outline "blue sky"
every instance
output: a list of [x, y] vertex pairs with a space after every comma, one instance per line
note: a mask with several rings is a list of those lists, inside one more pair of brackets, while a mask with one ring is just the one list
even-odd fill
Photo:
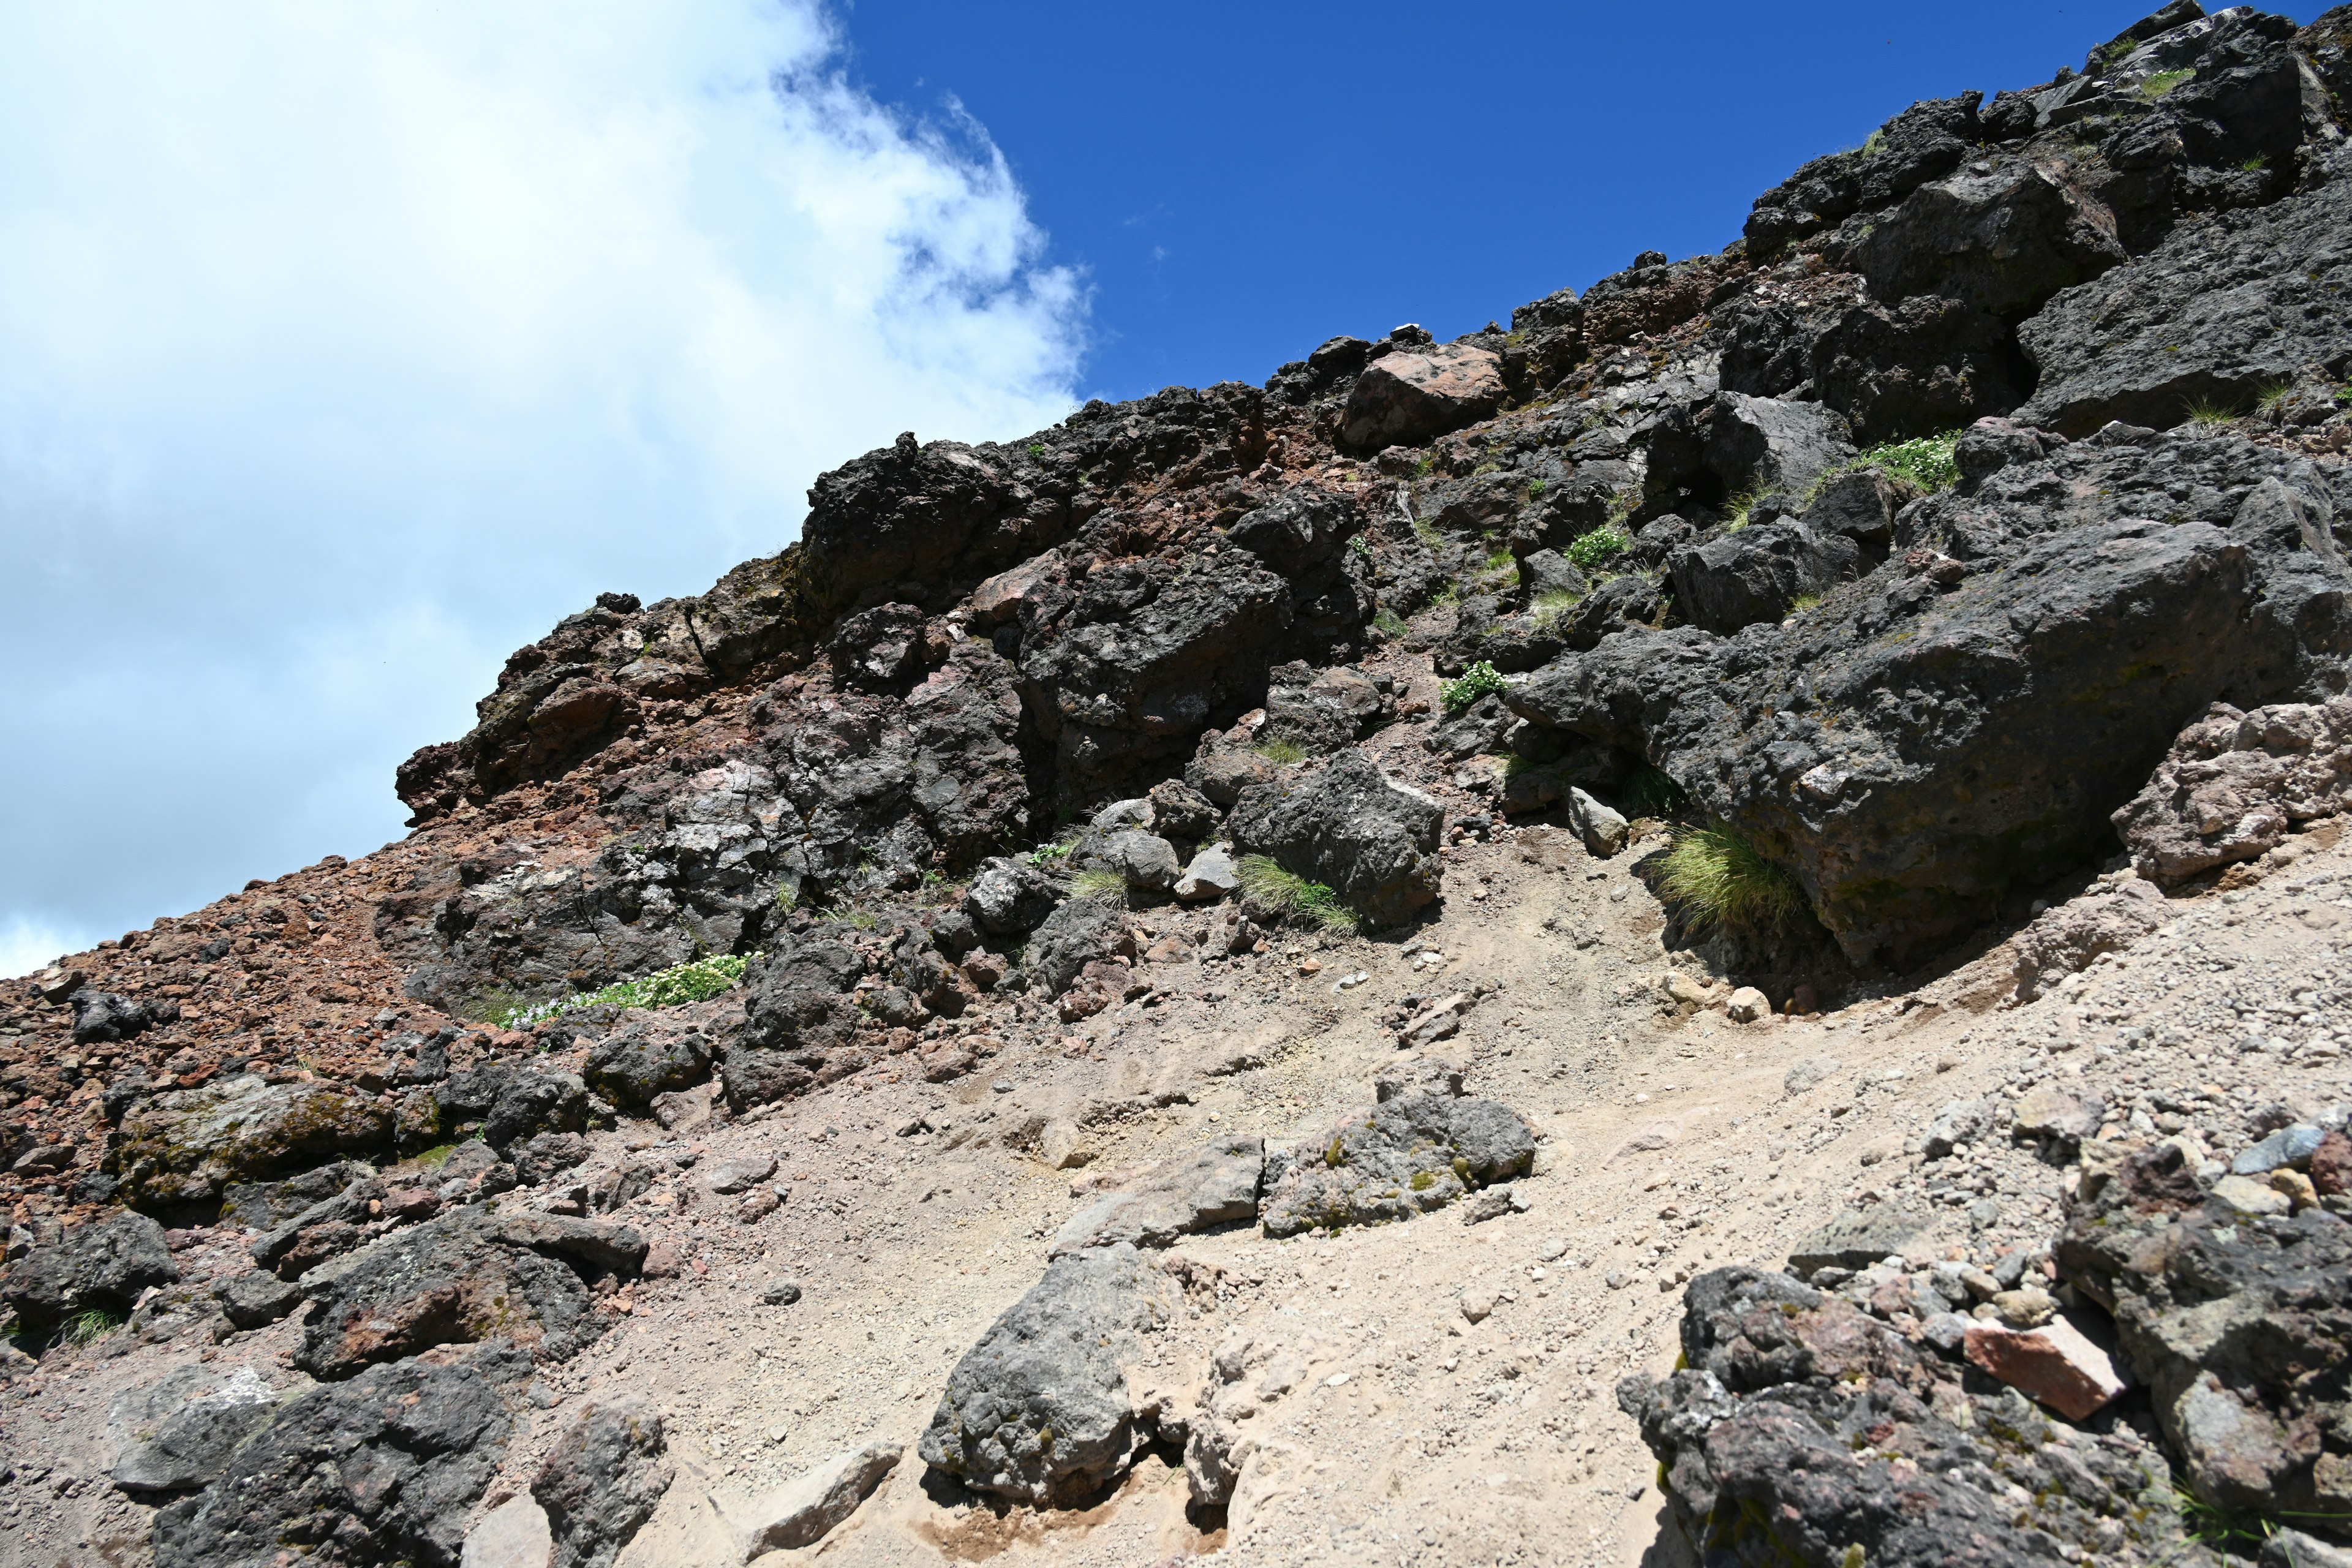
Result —
[[1651, 247], [1679, 257], [1717, 249], [1737, 237], [1751, 199], [1808, 158], [1853, 143], [1915, 100], [2042, 82], [2154, 8], [2147, 4], [1741, 5], [1262, 3], [1203, 0], [1181, 7], [1056, 4], [974, 5], [945, 0], [856, 0], [848, 16], [853, 77], [885, 100], [931, 115], [958, 103], [1002, 148], [1056, 258], [1084, 268], [1092, 289], [1091, 344], [1082, 373], [1087, 388], [1117, 398], [1227, 377], [1255, 381], [1338, 331], [1370, 336], [1408, 320], [1451, 337], [1566, 284], [1580, 289]]
[[2137, 17], [2139, 5], [1650, 5], [1194, 4], [1182, 8], [891, 0], [512, 0], [492, 6], [320, 7], [307, 0], [126, 0], [119, 5], [0, 7], [0, 580], [13, 591], [0, 657], [0, 975], [319, 858], [363, 854], [401, 833], [392, 771], [415, 747], [461, 734], [505, 656], [604, 589], [681, 595], [793, 538], [814, 475], [896, 435], [1009, 439], [1056, 419], [1077, 401], [1266, 374], [1335, 333], [1375, 334], [1409, 319], [1449, 336], [1624, 266], [1638, 250], [1712, 251], [1736, 237], [1750, 199], [1809, 156], [1854, 142], [1916, 98], [2041, 81]]

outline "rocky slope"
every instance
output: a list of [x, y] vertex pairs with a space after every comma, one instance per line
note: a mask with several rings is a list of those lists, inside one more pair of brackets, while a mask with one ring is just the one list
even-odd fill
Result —
[[[0, 1396], [0, 1562], [636, 1563], [830, 1560], [1552, 1562], [2328, 1561], [2352, 1535], [2342, 1017], [2352, 639], [2352, 326], [2343, 291], [2352, 8], [2310, 26], [2182, 0], [2042, 87], [1924, 103], [1768, 193], [1722, 255], [1634, 267], [1460, 340], [1337, 338], [1268, 380], [1102, 405], [1005, 446], [900, 440], [820, 479], [800, 542], [684, 601], [608, 595], [509, 660], [473, 731], [400, 768], [415, 831], [66, 958], [0, 1005], [0, 1151], [15, 1342]], [[1695, 844], [1731, 845], [1788, 919], [1713, 912], [1677, 867]]]

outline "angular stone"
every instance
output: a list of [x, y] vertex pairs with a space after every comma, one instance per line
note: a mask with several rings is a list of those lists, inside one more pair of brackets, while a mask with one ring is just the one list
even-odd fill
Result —
[[1423, 352], [1394, 351], [1368, 365], [1351, 390], [1341, 426], [1341, 439], [1358, 450], [1371, 451], [1397, 444], [1417, 444], [1489, 416], [1507, 395], [1499, 358], [1491, 352], [1465, 345], [1439, 345]]
[[2104, 1104], [2096, 1096], [2079, 1095], [2051, 1082], [2031, 1088], [2018, 1099], [2011, 1111], [2011, 1137], [2019, 1142], [2039, 1141], [2055, 1143], [2063, 1148], [2075, 1144], [2097, 1131], [2103, 1119]]
[[1534, 1133], [1514, 1111], [1494, 1100], [1410, 1093], [1378, 1104], [1340, 1122], [1326, 1140], [1297, 1149], [1265, 1196], [1260, 1211], [1266, 1235], [1276, 1237], [1402, 1219], [1434, 1211], [1480, 1187], [1528, 1173], [1534, 1164]]
[[1924, 1235], [1927, 1224], [1922, 1216], [1883, 1204], [1865, 1209], [1849, 1210], [1807, 1236], [1789, 1253], [1789, 1268], [1800, 1278], [1808, 1279], [1822, 1268], [1833, 1267], [1852, 1270], [1866, 1268], [1891, 1256], [1900, 1256]]
[[1255, 1135], [1233, 1135], [1212, 1143], [1192, 1154], [1160, 1162], [1134, 1173], [1117, 1190], [1076, 1213], [1058, 1231], [1049, 1247], [1049, 1258], [1079, 1249], [1127, 1243], [1139, 1247], [1166, 1247], [1181, 1236], [1255, 1219], [1265, 1160], [1264, 1142]]
[[754, 1152], [714, 1163], [704, 1174], [704, 1184], [714, 1193], [727, 1194], [740, 1193], [766, 1180], [774, 1173], [778, 1163], [773, 1157], [764, 1153]]
[[1968, 1361], [2071, 1420], [2083, 1421], [2120, 1396], [2130, 1386], [2106, 1353], [2063, 1318], [2023, 1332], [1985, 1323], [1972, 1326], [1966, 1332], [1965, 1353]]
[[2266, 1183], [2238, 1174], [2229, 1174], [2221, 1178], [2212, 1188], [2213, 1196], [2241, 1214], [2252, 1215], [2284, 1215], [2292, 1211], [2292, 1201]]
[[33, 1247], [11, 1267], [0, 1287], [0, 1300], [13, 1310], [24, 1332], [44, 1337], [75, 1313], [95, 1309], [119, 1315], [128, 1313], [146, 1289], [174, 1282], [181, 1277], [169, 1251], [162, 1226], [143, 1215], [120, 1212], [110, 1217], [73, 1227], [56, 1242]]
[[1567, 793], [1567, 809], [1570, 827], [1579, 836], [1591, 854], [1605, 859], [1624, 850], [1631, 831], [1627, 818], [1579, 788], [1570, 786]]
[[530, 1496], [543, 1511], [553, 1547], [550, 1568], [608, 1568], [651, 1515], [672, 1478], [660, 1461], [667, 1447], [662, 1415], [639, 1396], [630, 1394], [584, 1405], [557, 1440], [530, 1484]]
[[1202, 848], [1186, 867], [1172, 890], [1178, 899], [1189, 902], [1213, 902], [1231, 896], [1240, 889], [1238, 872], [1229, 849], [1221, 843]]
[[135, 1493], [194, 1490], [220, 1476], [238, 1445], [271, 1420], [278, 1397], [248, 1365], [225, 1372], [204, 1366], [182, 1366], [157, 1382], [117, 1395], [110, 1405], [106, 1433], [115, 1454], [110, 1479], [123, 1490]]
[[849, 1518], [898, 1465], [905, 1450], [900, 1444], [877, 1441], [839, 1454], [798, 1476], [753, 1503], [727, 1510], [744, 1539], [743, 1561], [769, 1552], [795, 1550], [814, 1545]]
[[1269, 856], [1295, 874], [1328, 886], [1375, 923], [1393, 923], [1436, 899], [1444, 873], [1438, 842], [1444, 812], [1435, 800], [1388, 776], [1369, 755], [1353, 749], [1340, 752], [1320, 771], [1298, 781], [1279, 780], [1250, 788], [1234, 805], [1228, 823], [1237, 847]]
[[2307, 1168], [2326, 1136], [2320, 1128], [2307, 1123], [2297, 1123], [2273, 1132], [2232, 1158], [2230, 1168], [2233, 1174], [2247, 1176], [2265, 1175], [2284, 1167]]

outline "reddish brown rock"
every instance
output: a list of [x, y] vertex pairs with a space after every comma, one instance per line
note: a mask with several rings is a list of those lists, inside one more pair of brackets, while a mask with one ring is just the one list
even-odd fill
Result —
[[2308, 1174], [2315, 1191], [2321, 1196], [2337, 1195], [2352, 1190], [2352, 1140], [2341, 1131], [2332, 1131], [2327, 1133], [2312, 1157]]
[[2119, 1396], [2128, 1385], [2108, 1354], [2062, 1318], [2032, 1331], [2019, 1331], [1988, 1324], [1970, 1327], [1966, 1335], [1966, 1355], [1973, 1364], [2073, 1421], [2084, 1419]]

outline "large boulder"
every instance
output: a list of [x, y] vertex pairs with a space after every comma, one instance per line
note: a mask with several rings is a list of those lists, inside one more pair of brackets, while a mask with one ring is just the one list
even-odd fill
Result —
[[0, 1288], [0, 1299], [12, 1310], [24, 1331], [37, 1336], [46, 1335], [72, 1315], [96, 1310], [120, 1317], [129, 1312], [147, 1288], [176, 1282], [180, 1272], [171, 1258], [161, 1225], [142, 1215], [119, 1212], [110, 1217], [68, 1228], [58, 1241], [33, 1247], [10, 1268]]
[[1359, 450], [1376, 450], [1392, 445], [1416, 445], [1490, 416], [1507, 394], [1499, 356], [1486, 350], [1459, 343], [1417, 351], [1399, 349], [1373, 362], [1358, 378], [1350, 393], [1341, 427], [1341, 440]]
[[1418, 1092], [1390, 1098], [1339, 1124], [1325, 1140], [1295, 1150], [1265, 1194], [1261, 1212], [1266, 1234], [1274, 1237], [1404, 1219], [1444, 1207], [1471, 1191], [1529, 1173], [1535, 1153], [1533, 1132], [1517, 1114], [1495, 1100]]
[[1695, 628], [1624, 633], [1554, 662], [1507, 696], [1520, 714], [1644, 756], [1801, 881], [1822, 921], [1855, 959], [1906, 963], [1990, 917], [2005, 889], [2108, 851], [2111, 814], [2145, 784], [2184, 724], [2219, 699], [2244, 707], [2340, 687], [2352, 638], [2352, 584], [2328, 520], [2352, 514], [2352, 478], [2237, 437], [2118, 431], [1990, 468], [1968, 486], [1907, 506], [1888, 563], [1787, 629], [1756, 625], [1726, 640]]
[[168, 1091], [145, 1100], [125, 1114], [113, 1156], [123, 1202], [141, 1208], [209, 1204], [230, 1184], [283, 1175], [309, 1165], [389, 1150], [393, 1118], [383, 1107], [343, 1087], [325, 1082], [269, 1084], [257, 1076], [242, 1074], [215, 1080], [198, 1089]]
[[552, 1548], [550, 1568], [608, 1568], [652, 1514], [672, 1478], [660, 1461], [667, 1447], [662, 1415], [640, 1396], [626, 1394], [584, 1405], [554, 1444], [530, 1484], [530, 1495], [546, 1515]]
[[1140, 1247], [1167, 1247], [1180, 1237], [1255, 1219], [1265, 1163], [1264, 1140], [1255, 1135], [1236, 1134], [1218, 1141], [1189, 1155], [1173, 1157], [1133, 1173], [1114, 1190], [1072, 1215], [1050, 1243], [1049, 1255], [1124, 1243]]
[[311, 1388], [283, 1404], [267, 1426], [238, 1447], [204, 1490], [161, 1510], [154, 1521], [154, 1559], [159, 1568], [220, 1568], [276, 1563], [280, 1555], [367, 1568], [457, 1568], [468, 1515], [497, 1472], [513, 1427], [508, 1403], [531, 1371], [528, 1358], [508, 1348], [476, 1352], [455, 1366], [414, 1360], [370, 1370], [352, 1381]]
[[1003, 1313], [957, 1365], [919, 1449], [923, 1458], [973, 1488], [1032, 1505], [1070, 1501], [1101, 1488], [1124, 1471], [1133, 1445], [1133, 1425], [1125, 1366], [1140, 1356], [1143, 1339], [1181, 1314], [1181, 1296], [1171, 1279], [1127, 1245], [1058, 1257], [1025, 1295]]
[[1437, 898], [1443, 869], [1438, 851], [1444, 812], [1435, 800], [1390, 777], [1363, 752], [1350, 748], [1311, 774], [1273, 780], [1243, 792], [1227, 823], [1234, 843], [1244, 851], [1266, 854], [1297, 876], [1326, 884], [1375, 923], [1393, 923]]
[[639, 1024], [616, 1033], [592, 1048], [584, 1063], [583, 1075], [588, 1086], [615, 1106], [635, 1110], [648, 1106], [656, 1096], [701, 1083], [709, 1077], [710, 1050], [699, 1032], [661, 1032]]
[[277, 1395], [248, 1365], [227, 1371], [199, 1365], [183, 1365], [152, 1383], [120, 1393], [110, 1405], [107, 1427], [114, 1457], [110, 1476], [118, 1489], [133, 1493], [194, 1491], [217, 1478], [239, 1446], [275, 1415]]
[[1878, 299], [1899, 300], [1915, 294], [1937, 293], [1990, 315], [2014, 319], [2029, 313], [2061, 289], [2097, 276], [2126, 258], [2110, 213], [2083, 191], [2064, 167], [2023, 159], [2001, 159], [1980, 174], [1971, 168], [1921, 186], [1879, 220], [1856, 248], [1855, 262]]
[[1819, 595], [1856, 572], [1861, 550], [1852, 540], [1796, 522], [1758, 524], [1675, 552], [1669, 563], [1676, 601], [1690, 624], [1727, 636], [1748, 625], [1781, 620], [1801, 595]]
[[1087, 897], [1065, 900], [1033, 933], [1024, 963], [1045, 995], [1057, 996], [1075, 984], [1090, 963], [1136, 957], [1136, 949], [1130, 925], [1122, 908], [1114, 902]]
[[2295, 382], [2315, 365], [2323, 375], [2340, 378], [2352, 364], [2352, 254], [2341, 242], [2352, 218], [2352, 152], [2339, 152], [2327, 161], [2333, 176], [2305, 194], [2253, 211], [2228, 212], [2182, 228], [2148, 254], [2057, 296], [2019, 331], [2024, 350], [2039, 371], [2039, 387], [2016, 417], [2073, 436], [2085, 435], [2114, 420], [2159, 427], [2179, 425], [2200, 403], [2245, 414], [2270, 387]]
[[2346, 1302], [2352, 1300], [2352, 1226], [2320, 1208], [2256, 1223], [2203, 1190], [2179, 1147], [2166, 1144], [2134, 1152], [2087, 1177], [2054, 1254], [2062, 1277], [2113, 1312], [2124, 1355], [2152, 1397], [2158, 1420], [2182, 1457], [2189, 1483], [2201, 1499], [2222, 1511], [2303, 1518], [2334, 1532], [2352, 1510], [2352, 1403], [2346, 1398], [2352, 1344]]
[[2182, 731], [2143, 790], [2114, 813], [2114, 821], [2142, 878], [2172, 886], [2229, 863], [2254, 859], [2284, 840], [2295, 823], [2340, 814], [2352, 801], [2352, 699], [2338, 697], [2321, 704], [2275, 704], [2247, 713], [2221, 703]]
[[1820, 476], [1853, 456], [1850, 427], [1843, 416], [1820, 403], [1792, 403], [1723, 391], [1717, 395], [1703, 447], [1703, 460], [1727, 492], [1802, 492]]
[[1065, 891], [1059, 879], [1021, 857], [992, 858], [974, 879], [965, 893], [963, 907], [980, 931], [995, 937], [1019, 939], [1035, 929], [1057, 907]]
[[320, 1381], [344, 1380], [376, 1363], [411, 1357], [436, 1346], [504, 1339], [547, 1361], [565, 1359], [602, 1331], [589, 1281], [605, 1273], [633, 1274], [646, 1247], [642, 1238], [625, 1226], [540, 1215], [493, 1223], [469, 1209], [395, 1231], [307, 1275], [301, 1282], [313, 1305], [295, 1363]]
[[729, 1100], [738, 1110], [803, 1091], [843, 1070], [862, 1020], [852, 990], [865, 971], [865, 959], [843, 943], [805, 940], [751, 962], [744, 972], [745, 1026], [729, 1050], [721, 1079]]
[[2197, 1561], [2201, 1549], [2188, 1537], [2162, 1453], [2121, 1421], [2095, 1435], [2048, 1416], [2015, 1391], [1972, 1384], [1960, 1367], [1840, 1300], [1781, 1274], [1726, 1268], [1699, 1276], [1685, 1295], [1678, 1369], [1659, 1382], [1637, 1372], [1620, 1383], [1617, 1397], [1659, 1462], [1659, 1481], [1677, 1531], [1711, 1563], [1764, 1568], [1766, 1564], [1865, 1563], [1895, 1568], [2007, 1568], [2079, 1558]]

